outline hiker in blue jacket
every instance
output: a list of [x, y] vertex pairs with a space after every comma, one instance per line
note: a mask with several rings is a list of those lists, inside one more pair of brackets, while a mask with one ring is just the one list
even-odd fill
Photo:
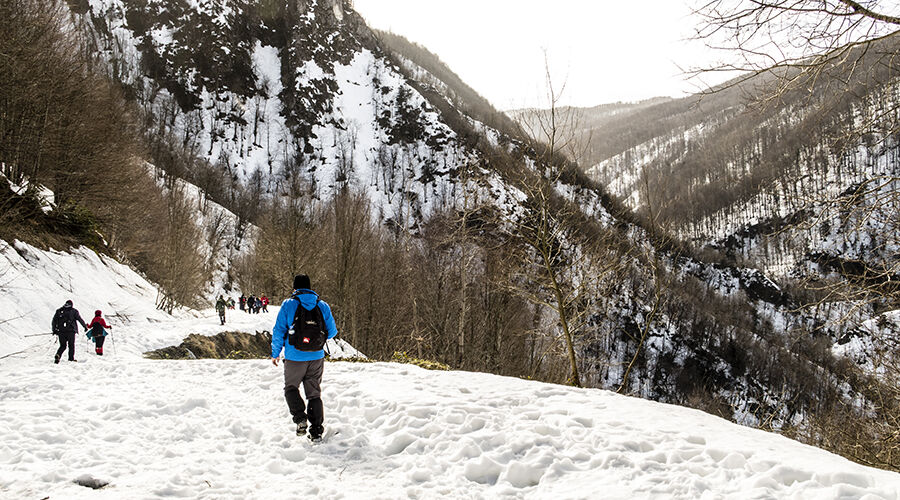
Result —
[[[285, 398], [294, 422], [297, 426], [296, 433], [302, 437], [309, 428], [309, 439], [316, 441], [320, 439], [324, 430], [323, 424], [324, 414], [320, 385], [323, 373], [325, 356], [324, 347], [325, 341], [337, 335], [336, 325], [329, 306], [326, 302], [319, 300], [318, 295], [311, 289], [310, 278], [306, 275], [298, 275], [294, 278], [292, 296], [282, 303], [273, 331], [272, 340], [272, 363], [277, 366], [283, 349], [284, 355]], [[307, 401], [305, 406], [300, 394], [299, 387], [302, 382]]]

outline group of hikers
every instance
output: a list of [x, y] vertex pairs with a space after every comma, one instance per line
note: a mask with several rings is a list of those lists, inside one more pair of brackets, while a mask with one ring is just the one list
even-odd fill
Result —
[[[337, 335], [337, 328], [329, 305], [312, 290], [309, 276], [303, 274], [294, 276], [291, 296], [282, 303], [272, 332], [271, 349], [271, 359], [274, 366], [278, 366], [283, 354], [284, 364], [284, 396], [298, 436], [307, 435], [311, 441], [320, 441], [324, 432], [324, 408], [321, 396], [321, 383], [324, 369], [325, 343]], [[79, 323], [96, 345], [95, 353], [103, 355], [103, 342], [110, 327], [103, 318], [100, 310], [95, 311], [95, 318], [87, 325], [69, 299], [55, 314], [52, 322], [53, 333], [59, 336], [60, 346], [53, 361], [58, 364], [67, 347], [70, 361], [74, 361], [75, 338]], [[242, 296], [239, 301], [242, 310], [249, 312], [267, 312], [268, 297]], [[229, 308], [228, 301], [221, 294], [216, 303], [216, 308], [223, 326], [225, 322], [225, 310]], [[299, 391], [301, 384], [305, 395], [305, 402]]]
[[239, 299], [239, 304], [240, 310], [245, 311], [248, 313], [253, 313], [268, 312], [267, 307], [269, 303], [269, 298], [265, 295], [258, 297], [253, 295], [246, 297], [242, 294]]
[[[253, 295], [247, 297], [242, 294], [238, 301], [240, 310], [250, 313], [268, 312], [269, 297], [265, 296], [257, 297]], [[235, 301], [231, 298], [226, 299], [224, 295], [220, 295], [216, 301], [215, 308], [219, 317], [221, 325], [226, 324], [226, 309], [234, 309]]]
[[93, 339], [95, 346], [95, 354], [103, 356], [103, 345], [108, 334], [108, 330], [112, 328], [102, 316], [102, 310], [96, 310], [94, 318], [86, 325], [76, 308], [75, 310], [72, 300], [67, 300], [64, 305], [55, 312], [52, 322], [52, 333], [58, 336], [60, 346], [54, 357], [54, 363], [58, 364], [63, 354], [68, 348], [68, 361], [75, 361], [75, 343], [78, 324], [83, 327], [88, 339]]

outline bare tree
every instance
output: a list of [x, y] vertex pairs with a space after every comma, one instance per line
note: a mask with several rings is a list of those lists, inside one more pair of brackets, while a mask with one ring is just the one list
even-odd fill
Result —
[[325, 267], [333, 272], [332, 286], [336, 292], [335, 300], [341, 307], [339, 322], [340, 329], [352, 344], [356, 345], [359, 339], [361, 324], [359, 301], [361, 288], [365, 279], [365, 252], [377, 251], [368, 198], [364, 194], [353, 192], [344, 185], [331, 201], [327, 217], [329, 239], [327, 246], [334, 252], [326, 252], [332, 262]]
[[193, 213], [193, 204], [184, 194], [181, 183], [171, 178], [166, 196], [166, 217], [162, 224], [156, 248], [152, 253], [156, 275], [154, 277], [158, 286], [157, 307], [170, 313], [178, 306], [195, 306], [200, 293], [208, 278], [207, 262], [203, 254], [197, 251], [197, 242], [202, 240], [204, 235], [194, 221]]
[[[557, 192], [562, 177], [577, 166], [577, 162], [583, 155], [583, 149], [589, 141], [578, 141], [573, 132], [578, 130], [579, 114], [574, 108], [560, 109], [560, 102], [565, 89], [565, 83], [557, 88], [551, 76], [550, 66], [545, 53], [545, 80], [548, 108], [542, 111], [532, 110], [521, 115], [521, 127], [529, 133], [529, 148], [534, 154], [534, 170], [522, 172], [517, 186], [525, 194], [527, 212], [514, 231], [513, 240], [519, 243], [521, 251], [512, 253], [514, 261], [510, 266], [514, 271], [508, 282], [511, 289], [516, 290], [539, 308], [546, 308], [555, 314], [569, 367], [568, 382], [580, 388], [582, 382], [577, 355], [576, 340], [582, 316], [588, 310], [576, 306], [586, 298], [583, 294], [594, 292], [592, 284], [606, 278], [615, 266], [616, 260], [611, 259], [604, 263], [596, 257], [603, 245], [602, 237], [589, 231], [583, 231], [582, 212]], [[552, 341], [536, 356], [541, 360], [555, 346]], [[578, 273], [583, 268], [590, 268], [591, 273]]]
[[243, 259], [243, 265], [238, 265], [240, 287], [245, 290], [264, 289], [278, 297], [290, 295], [290, 278], [303, 270], [310, 269], [321, 256], [323, 249], [321, 245], [310, 245], [310, 241], [322, 241], [321, 222], [323, 218], [321, 211], [314, 206], [311, 194], [313, 188], [304, 176], [302, 163], [291, 163], [285, 166], [273, 200], [261, 210], [266, 215], [260, 218], [258, 235], [253, 252]]
[[[867, 76], [885, 75], [886, 69], [892, 77], [897, 67], [897, 34], [900, 29], [900, 13], [896, 4], [885, 6], [883, 2], [865, 0], [695, 0], [694, 11], [701, 21], [696, 36], [711, 47], [722, 51], [725, 56], [720, 62], [710, 67], [700, 68], [692, 73], [698, 77], [715, 71], [739, 75], [726, 86], [735, 86], [754, 81], [754, 85], [761, 81], [756, 76], [766, 75], [767, 89], [758, 96], [765, 101], [773, 101], [793, 90], [808, 90], [819, 83], [848, 90], [852, 82]], [[876, 62], [865, 62], [866, 57]]]

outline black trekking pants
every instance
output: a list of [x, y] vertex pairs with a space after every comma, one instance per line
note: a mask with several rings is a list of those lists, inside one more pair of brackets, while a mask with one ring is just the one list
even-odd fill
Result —
[[[309, 361], [293, 361], [285, 359], [284, 364], [285, 386], [284, 390], [287, 403], [294, 422], [299, 423], [306, 419], [310, 422], [310, 432], [315, 435], [320, 435], [323, 429], [324, 411], [322, 402], [320, 385], [324, 367], [324, 359]], [[302, 383], [307, 401], [306, 406], [300, 395], [299, 387]]]
[[60, 346], [56, 354], [59, 359], [65, 351], [67, 347], [69, 351], [68, 360], [70, 361], [74, 361], [75, 349], [75, 342], [76, 332], [71, 332], [67, 333], [62, 333], [58, 334]]

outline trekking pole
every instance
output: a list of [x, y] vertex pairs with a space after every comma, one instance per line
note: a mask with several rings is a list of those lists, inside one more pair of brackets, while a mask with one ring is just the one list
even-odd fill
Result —
[[27, 350], [27, 349], [19, 351], [15, 352], [14, 352], [1, 356], [0, 355], [0, 359], [3, 359], [14, 356], [16, 355], [25, 353]]
[[[53, 339], [51, 339], [50, 344], [50, 352], [52, 352], [53, 347], [56, 347], [56, 342], [53, 341]], [[46, 355], [47, 353], [47, 351], [43, 351], [45, 352], [42, 354]]]
[[109, 333], [110, 339], [112, 346], [113, 350], [113, 354], [117, 356], [117, 353], [114, 338], [112, 332], [110, 331]]
[[50, 332], [52, 333], [43, 333], [27, 335], [22, 336], [23, 338], [27, 338], [41, 336], [53, 335], [57, 335], [57, 334]]

